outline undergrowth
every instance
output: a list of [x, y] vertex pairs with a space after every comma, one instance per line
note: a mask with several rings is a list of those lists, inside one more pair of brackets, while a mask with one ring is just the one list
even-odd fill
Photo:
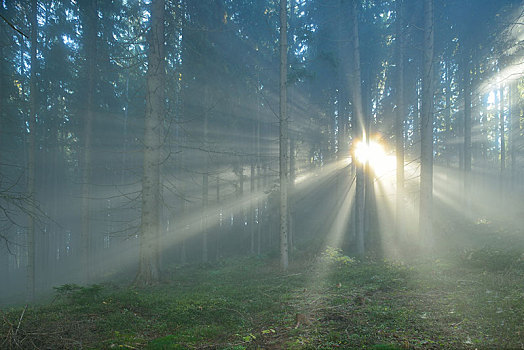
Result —
[[106, 349], [116, 348], [139, 349], [177, 349], [200, 348], [233, 349], [322, 349], [345, 348], [353, 349], [508, 348], [524, 348], [524, 260], [519, 249], [490, 248], [486, 245], [405, 262], [366, 258], [359, 260], [346, 256], [341, 250], [329, 247], [312, 258], [294, 261], [287, 273], [278, 272], [274, 260], [254, 257], [231, 259], [212, 266], [189, 266], [173, 269], [171, 281], [141, 289], [103, 284], [84, 286], [69, 284], [55, 287], [55, 300], [46, 304], [1, 310], [0, 349]]

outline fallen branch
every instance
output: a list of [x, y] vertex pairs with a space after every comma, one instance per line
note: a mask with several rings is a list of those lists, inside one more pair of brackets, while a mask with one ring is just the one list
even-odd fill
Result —
[[22, 312], [20, 317], [19, 320], [16, 330], [14, 334], [16, 336], [20, 328], [21, 323], [24, 315], [27, 309], [27, 304], [26, 304], [23, 311]]
[[14, 25], [14, 24], [1, 14], [0, 13], [0, 17], [14, 30], [26, 38], [29, 39], [29, 36], [24, 33]]

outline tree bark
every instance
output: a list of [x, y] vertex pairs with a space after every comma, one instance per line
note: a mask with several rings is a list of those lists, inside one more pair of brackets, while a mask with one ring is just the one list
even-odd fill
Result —
[[159, 259], [160, 255], [159, 240], [160, 170], [160, 160], [162, 125], [162, 119], [164, 112], [165, 93], [164, 86], [165, 75], [164, 66], [164, 0], [154, 0], [151, 4], [151, 29], [149, 39], [149, 46], [146, 99], [146, 108], [144, 138], [144, 150], [142, 192], [142, 202], [139, 269], [135, 281], [135, 285], [146, 285], [158, 282], [160, 273]]
[[280, 189], [280, 266], [283, 271], [288, 270], [288, 195], [287, 191], [288, 183], [287, 151], [288, 147], [288, 134], [287, 103], [287, 11], [287, 0], [280, 0], [280, 98], [279, 121], [279, 167]]
[[419, 231], [422, 239], [426, 244], [430, 244], [432, 240], [432, 218], [433, 196], [433, 117], [432, 113], [433, 101], [433, 58], [434, 44], [433, 0], [424, 0], [424, 47], [422, 104], [421, 125], [421, 159], [420, 182]]

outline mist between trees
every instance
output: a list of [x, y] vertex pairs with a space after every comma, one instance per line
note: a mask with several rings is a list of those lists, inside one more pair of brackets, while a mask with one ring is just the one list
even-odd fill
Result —
[[195, 1], [9, 1], [0, 4], [0, 299], [1, 305], [35, 298], [62, 284], [116, 280], [145, 285], [157, 283], [172, 266], [197, 263], [214, 264], [225, 258], [240, 255], [279, 256], [280, 268], [286, 270], [296, 254], [313, 247], [333, 246], [353, 255], [401, 256], [407, 242], [421, 250], [436, 249], [442, 231], [453, 216], [471, 222], [496, 219], [518, 228], [524, 214], [524, 118], [523, 6], [519, 1], [466, 0], [462, 1], [402, 0], [376, 1], [314, 0], [271, 1], [225, 0]]

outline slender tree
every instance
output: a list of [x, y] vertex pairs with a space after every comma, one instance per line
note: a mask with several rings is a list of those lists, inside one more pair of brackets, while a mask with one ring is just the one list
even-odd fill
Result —
[[[4, 60], [5, 62], [5, 52], [4, 54], [5, 38], [6, 34], [4, 30], [4, 25], [0, 25], [0, 140], [5, 140], [5, 136], [3, 135], [4, 131], [5, 110], [6, 106], [4, 102], [5, 90], [4, 82], [5, 78], [4, 74], [5, 65]], [[4, 150], [3, 147], [3, 141], [0, 141], [0, 164], [2, 163]]]
[[[31, 28], [30, 49], [31, 65], [30, 88], [30, 103], [29, 130], [28, 168], [27, 187], [28, 195], [33, 204], [35, 201], [35, 173], [36, 163], [35, 159], [36, 147], [37, 94], [36, 69], [37, 71], [37, 36], [38, 24], [37, 20], [38, 8], [37, 0], [31, 0], [31, 15], [30, 22]], [[33, 300], [35, 295], [35, 257], [36, 253], [35, 248], [35, 217], [30, 213], [28, 219], [28, 234], [27, 245], [28, 249], [27, 272], [27, 296], [28, 300]]]
[[511, 171], [511, 186], [514, 187], [516, 183], [517, 175], [517, 162], [518, 140], [520, 132], [520, 113], [518, 91], [518, 79], [516, 79], [510, 83], [510, 120], [509, 143], [510, 171]]
[[[449, 140], [452, 134], [452, 126], [451, 121], [452, 111], [451, 96], [452, 98], [451, 85], [451, 78], [452, 70], [450, 67], [450, 63], [448, 59], [445, 64], [445, 106], [444, 117], [445, 129], [444, 134], [445, 132], [445, 137]], [[451, 160], [449, 156], [446, 159], [448, 168], [450, 166], [450, 162]], [[452, 145], [449, 145], [450, 149], [452, 149]]]
[[403, 33], [404, 29], [403, 16], [403, 0], [398, 0], [397, 4], [397, 86], [396, 99], [397, 97], [396, 115], [395, 130], [396, 152], [396, 186], [397, 190], [396, 205], [396, 213], [397, 233], [402, 232], [402, 217], [401, 217], [403, 205], [404, 179], [404, 116], [405, 112], [404, 97], [404, 37]]
[[420, 184], [419, 230], [422, 238], [426, 243], [430, 243], [432, 239], [432, 220], [433, 198], [433, 110], [433, 60], [434, 42], [433, 0], [424, 0], [424, 49], [423, 72], [422, 81], [423, 85], [422, 90], [421, 133], [421, 159]]
[[[202, 182], [202, 212], [201, 216], [202, 230], [202, 262], [207, 263], [209, 258], [208, 245], [207, 218], [207, 211], [209, 200], [209, 155], [207, 154], [205, 155], [204, 168]], [[204, 89], [204, 109], [205, 107], [204, 116], [204, 139], [205, 147], [208, 147], [208, 126], [209, 94], [208, 89], [206, 86]]]
[[255, 164], [256, 160], [254, 155], [256, 154], [256, 149], [255, 145], [256, 139], [256, 119], [252, 123], [252, 129], [251, 152], [253, 155], [250, 160], [250, 203], [249, 207], [250, 215], [249, 213], [250, 227], [250, 253], [253, 254], [255, 253], [255, 203], [254, 199], [255, 185], [255, 172], [256, 166]]
[[463, 87], [464, 101], [464, 143], [463, 147], [464, 161], [464, 209], [466, 210], [466, 214], [469, 215], [471, 191], [471, 169], [472, 159], [471, 122], [472, 118], [471, 93], [471, 79], [469, 55], [466, 55], [463, 74], [463, 81], [464, 89]]
[[499, 107], [500, 139], [500, 174], [501, 188], [503, 188], [505, 179], [506, 157], [505, 126], [505, 115], [504, 111], [505, 107], [504, 94], [504, 86], [502, 83], [499, 89], [500, 93]]
[[[352, 0], [352, 8], [350, 12], [350, 21], [352, 24], [352, 29], [351, 33], [352, 37], [352, 63], [351, 86], [353, 110], [353, 142], [360, 140], [360, 142], [367, 142], [366, 123], [363, 108], [361, 77], [360, 50], [358, 16], [358, 9], [360, 5], [360, 1]], [[363, 255], [365, 251], [365, 237], [364, 233], [365, 229], [365, 164], [357, 163], [355, 164], [356, 168], [355, 221], [357, 250], [358, 254]]]
[[157, 282], [160, 276], [160, 250], [159, 246], [160, 232], [159, 211], [160, 201], [160, 158], [161, 152], [162, 118], [164, 114], [165, 92], [164, 49], [164, 11], [165, 5], [164, 0], [154, 0], [151, 4], [151, 29], [149, 35], [149, 45], [146, 98], [146, 108], [144, 138], [144, 153], [142, 187], [142, 205], [140, 239], [140, 248], [139, 269], [135, 281], [136, 285], [145, 285]]
[[288, 195], [287, 191], [288, 183], [288, 171], [287, 160], [288, 156], [287, 152], [288, 148], [288, 121], [286, 112], [287, 108], [287, 16], [287, 0], [280, 0], [280, 97], [279, 120], [280, 133], [279, 134], [279, 155], [280, 201], [280, 265], [283, 270], [287, 270], [288, 266]]
[[82, 202], [81, 247], [83, 274], [83, 279], [85, 283], [89, 282], [92, 278], [92, 273], [90, 225], [90, 189], [92, 165], [91, 163], [92, 155], [92, 151], [91, 147], [93, 127], [94, 109], [96, 66], [97, 47], [96, 49], [97, 33], [96, 23], [97, 13], [97, 1], [89, 1], [80, 3], [85, 6], [84, 10], [86, 20], [85, 29], [87, 80], [86, 105], [84, 119], [83, 135], [82, 184]]

